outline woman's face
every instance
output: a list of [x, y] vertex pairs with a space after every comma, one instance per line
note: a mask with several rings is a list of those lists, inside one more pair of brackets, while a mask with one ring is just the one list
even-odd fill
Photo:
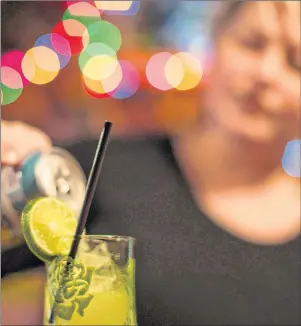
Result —
[[211, 112], [217, 124], [228, 132], [238, 136], [242, 136], [255, 141], [268, 142], [275, 140], [285, 142], [295, 138], [299, 138], [300, 112], [300, 2], [285, 2], [275, 3], [271, 2], [254, 2], [246, 3], [217, 38], [216, 45], [215, 61], [210, 76], [210, 91], [207, 98]]

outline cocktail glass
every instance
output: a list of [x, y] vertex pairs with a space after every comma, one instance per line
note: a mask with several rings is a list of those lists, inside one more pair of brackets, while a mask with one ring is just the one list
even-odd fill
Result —
[[[52, 310], [54, 316], [52, 325], [137, 325], [136, 317], [135, 298], [135, 268], [134, 249], [135, 239], [130, 237], [120, 236], [109, 236], [85, 235], [80, 237], [78, 251], [74, 260], [66, 257], [58, 257], [46, 264], [47, 274], [47, 282], [45, 292], [45, 309], [44, 324], [49, 325], [49, 318]], [[70, 241], [70, 237], [60, 239], [60, 241]]]

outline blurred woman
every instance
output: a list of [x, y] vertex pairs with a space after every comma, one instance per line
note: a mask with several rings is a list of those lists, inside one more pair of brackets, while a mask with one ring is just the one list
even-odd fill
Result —
[[203, 95], [203, 117], [193, 130], [173, 141], [174, 152], [182, 171], [189, 183], [195, 200], [212, 218], [219, 225], [239, 238], [260, 244], [275, 244], [289, 241], [300, 233], [299, 180], [288, 177], [281, 167], [281, 159], [287, 142], [300, 137], [300, 3], [281, 2], [253, 3], [245, 3], [237, 1], [231, 4], [223, 3], [224, 9], [216, 19], [214, 27], [215, 57], [207, 93]]
[[[267, 2], [223, 1], [214, 25], [215, 56], [207, 90], [201, 97], [202, 101], [200, 119], [189, 131], [169, 139], [116, 140], [110, 143], [89, 220], [88, 232], [96, 234], [120, 234], [134, 236], [137, 240], [137, 266], [136, 283], [138, 323], [142, 325], [273, 325], [300, 325], [300, 181], [288, 176], [280, 166], [286, 142], [299, 137], [300, 105], [300, 2]], [[89, 173], [96, 146], [96, 141], [77, 143], [69, 149], [81, 162], [84, 169]]]

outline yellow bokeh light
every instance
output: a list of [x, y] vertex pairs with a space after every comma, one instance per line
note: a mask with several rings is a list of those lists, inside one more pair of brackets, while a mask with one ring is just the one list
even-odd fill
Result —
[[45, 84], [50, 82], [56, 77], [59, 72], [60, 68], [60, 64], [59, 59], [56, 53], [52, 50], [46, 47], [42, 46], [38, 46], [30, 49], [25, 54], [21, 65], [24, 76], [31, 82], [35, 84]]
[[174, 55], [168, 59], [164, 68], [165, 75], [167, 82], [175, 88], [181, 91], [185, 91], [191, 89], [195, 87], [200, 83], [203, 73], [200, 61], [197, 57], [190, 53], [185, 52], [181, 52]]
[[173, 55], [168, 59], [164, 68], [165, 76], [165, 77], [167, 81], [171, 86], [175, 88], [180, 84], [184, 77], [185, 72], [184, 69], [181, 59], [175, 55]]
[[133, 1], [117, 1], [113, 0], [115, 1], [94, 1], [96, 7], [100, 10], [104, 10], [109, 11], [109, 10], [116, 11], [125, 11], [129, 10], [131, 6]]
[[184, 70], [184, 75], [180, 83], [176, 87], [176, 89], [183, 91], [185, 91], [191, 89], [195, 87], [200, 83], [203, 73], [203, 72], [200, 61], [193, 54], [185, 52], [180, 52], [182, 53], [177, 53], [176, 55], [182, 62], [182, 63]]
[[101, 81], [108, 78], [114, 73], [116, 69], [118, 69], [119, 64], [117, 59], [114, 57], [107, 55], [97, 55], [90, 58], [85, 65], [82, 72], [84, 76], [92, 80]]
[[88, 88], [98, 94], [105, 94], [114, 91], [119, 85], [122, 79], [122, 70], [119, 64], [118, 65], [113, 74], [107, 78], [100, 81], [98, 80], [94, 80], [90, 79], [85, 76], [83, 76], [84, 82]]
[[34, 61], [38, 68], [39, 68], [47, 72], [56, 72], [60, 70], [60, 66], [59, 59], [56, 53], [56, 52], [49, 48], [44, 46], [39, 46], [33, 48], [31, 53], [33, 57]]
[[92, 80], [83, 75], [83, 80], [88, 89], [98, 94], [106, 94], [107, 92], [105, 91], [103, 86], [101, 82], [96, 80]]

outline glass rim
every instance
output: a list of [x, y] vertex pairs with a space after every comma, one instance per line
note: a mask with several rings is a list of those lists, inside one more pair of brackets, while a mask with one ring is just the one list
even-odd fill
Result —
[[132, 237], [133, 236], [115, 235], [96, 235], [84, 234], [82, 235], [77, 236], [75, 235], [71, 235], [61, 236], [61, 238], [79, 238], [80, 240], [85, 239], [89, 240], [108, 241], [113, 241], [118, 242], [115, 240], [124, 241], [136, 241], [136, 238]]

